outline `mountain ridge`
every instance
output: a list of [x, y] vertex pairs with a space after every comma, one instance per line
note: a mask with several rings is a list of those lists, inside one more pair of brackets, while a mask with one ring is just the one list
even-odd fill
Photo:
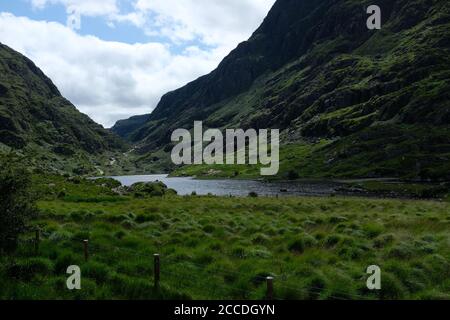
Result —
[[[412, 0], [378, 1], [382, 11], [382, 30], [368, 30], [366, 24], [369, 1], [295, 0], [278, 0], [262, 24], [247, 42], [242, 43], [224, 59], [217, 69], [179, 89], [164, 95], [146, 123], [132, 129], [128, 136], [146, 162], [152, 158], [152, 154], [170, 150], [170, 134], [177, 128], [192, 128], [194, 120], [203, 120], [205, 127], [222, 128], [278, 128], [282, 130], [282, 139], [285, 146], [292, 144], [308, 145], [311, 151], [306, 158], [281, 159], [287, 163], [280, 176], [285, 178], [290, 170], [300, 177], [380, 177], [393, 176], [408, 179], [424, 179], [441, 180], [450, 179], [449, 161], [450, 87], [449, 53], [450, 41], [450, 12], [445, 0]], [[319, 140], [328, 141], [322, 147], [316, 147]]]
[[120, 138], [93, 121], [86, 115], [79, 112], [73, 104], [61, 95], [60, 91], [48, 77], [28, 58], [5, 45], [0, 43], [0, 140], [1, 150], [14, 150], [26, 155], [33, 167], [42, 168], [46, 170], [53, 170], [66, 171], [65, 166], [78, 172], [85, 172], [88, 166], [92, 170], [96, 161], [95, 157], [107, 153], [121, 153], [127, 149], [127, 144]]

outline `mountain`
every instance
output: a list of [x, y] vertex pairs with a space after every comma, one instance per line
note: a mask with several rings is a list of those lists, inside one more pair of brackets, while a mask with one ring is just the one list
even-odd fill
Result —
[[117, 121], [115, 124], [111, 129], [111, 131], [122, 137], [126, 139], [131, 139], [132, 134], [134, 129], [146, 124], [145, 123], [150, 119], [150, 114], [145, 114], [147, 115], [140, 115], [131, 117], [128, 119]]
[[[93, 121], [87, 116], [79, 112], [69, 101], [62, 97], [56, 86], [52, 82], [32, 61], [19, 53], [0, 43], [0, 150], [5, 151], [13, 149], [20, 152], [27, 156], [36, 166], [52, 167], [64, 170], [64, 167], [75, 169], [86, 165], [91, 159], [104, 154], [124, 151], [127, 144], [120, 138]], [[73, 162], [71, 166], [67, 165], [67, 161]]]
[[222, 61], [217, 69], [179, 89], [164, 95], [156, 108], [144, 124], [129, 127], [121, 134], [137, 145], [141, 154], [151, 154], [158, 150], [170, 150], [170, 135], [176, 128], [192, 128], [194, 120], [203, 120], [206, 127], [216, 128], [278, 128], [282, 130], [282, 176], [319, 177], [398, 177], [407, 179], [450, 180], [450, 7], [447, 0], [377, 0], [382, 12], [382, 30], [369, 30], [365, 24], [369, 16], [365, 11], [372, 1], [299, 0], [278, 0], [262, 24], [249, 40], [241, 44]]

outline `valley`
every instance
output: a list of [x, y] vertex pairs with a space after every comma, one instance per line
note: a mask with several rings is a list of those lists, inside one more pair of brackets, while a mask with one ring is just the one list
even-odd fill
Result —
[[[205, 299], [260, 300], [268, 297], [268, 276], [273, 283], [275, 300], [450, 300], [450, 8], [447, 0], [380, 0], [383, 27], [368, 30], [366, 25], [368, 1], [277, 0], [258, 29], [224, 58], [216, 69], [178, 89], [164, 94], [157, 105], [148, 105], [148, 113], [121, 120], [108, 130], [78, 110], [33, 61], [2, 43], [0, 49], [0, 300], [88, 300]], [[233, 155], [258, 142], [256, 138], [227, 141], [222, 133], [233, 128], [262, 133], [272, 132], [280, 142], [278, 159], [267, 154], [279, 149], [266, 144], [257, 157], [226, 160], [218, 151], [230, 144]], [[366, 284], [368, 266], [378, 266], [382, 273], [382, 290], [370, 290]], [[66, 284], [68, 266], [80, 266], [82, 290], [69, 290]], [[262, 175], [270, 164], [276, 169], [273, 175]], [[202, 132], [215, 128], [216, 136], [210, 133], [204, 142]], [[155, 253], [160, 259], [160, 276], [155, 265]], [[131, 93], [126, 90], [119, 93], [124, 102]], [[170, 159], [174, 151], [186, 162]]]

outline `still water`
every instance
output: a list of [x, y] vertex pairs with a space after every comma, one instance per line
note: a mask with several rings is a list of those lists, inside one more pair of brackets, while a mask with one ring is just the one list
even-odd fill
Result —
[[335, 194], [337, 188], [343, 185], [336, 182], [320, 181], [272, 182], [266, 182], [254, 180], [202, 180], [186, 177], [168, 177], [168, 175], [140, 175], [138, 176], [118, 176], [112, 177], [126, 186], [130, 186], [135, 183], [140, 182], [150, 182], [161, 181], [169, 187], [177, 191], [179, 195], [189, 195], [195, 192], [199, 195], [204, 195], [211, 194], [219, 196], [248, 196], [249, 192], [254, 192], [261, 196], [287, 196], [312, 195], [323, 196]]

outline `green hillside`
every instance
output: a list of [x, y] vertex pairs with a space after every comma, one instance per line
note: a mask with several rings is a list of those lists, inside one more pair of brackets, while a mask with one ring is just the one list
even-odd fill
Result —
[[100, 168], [111, 162], [110, 158], [120, 157], [122, 152], [126, 150], [126, 143], [120, 138], [94, 122], [87, 116], [81, 113], [67, 100], [63, 97], [52, 82], [32, 61], [4, 45], [0, 44], [0, 151], [4, 153], [14, 151], [24, 156], [24, 160], [37, 169], [58, 172], [72, 172], [80, 174], [96, 171], [96, 167]]
[[[286, 177], [290, 171], [301, 177], [397, 177], [417, 180], [450, 180], [450, 54], [450, 9], [446, 0], [385, 0], [377, 3], [382, 9], [383, 24], [381, 30], [368, 30], [366, 26], [366, 9], [371, 1], [278, 0], [261, 26], [248, 41], [241, 44], [211, 73], [173, 92], [166, 94], [144, 125], [131, 126], [121, 134], [139, 145], [143, 163], [148, 164], [155, 152], [161, 153], [161, 149], [170, 150], [170, 134], [176, 128], [192, 128], [194, 120], [203, 120], [206, 127], [218, 128], [281, 128], [284, 150], [309, 149], [304, 157], [293, 156], [282, 158], [280, 177]], [[156, 162], [161, 165], [161, 157], [157, 157]]]

